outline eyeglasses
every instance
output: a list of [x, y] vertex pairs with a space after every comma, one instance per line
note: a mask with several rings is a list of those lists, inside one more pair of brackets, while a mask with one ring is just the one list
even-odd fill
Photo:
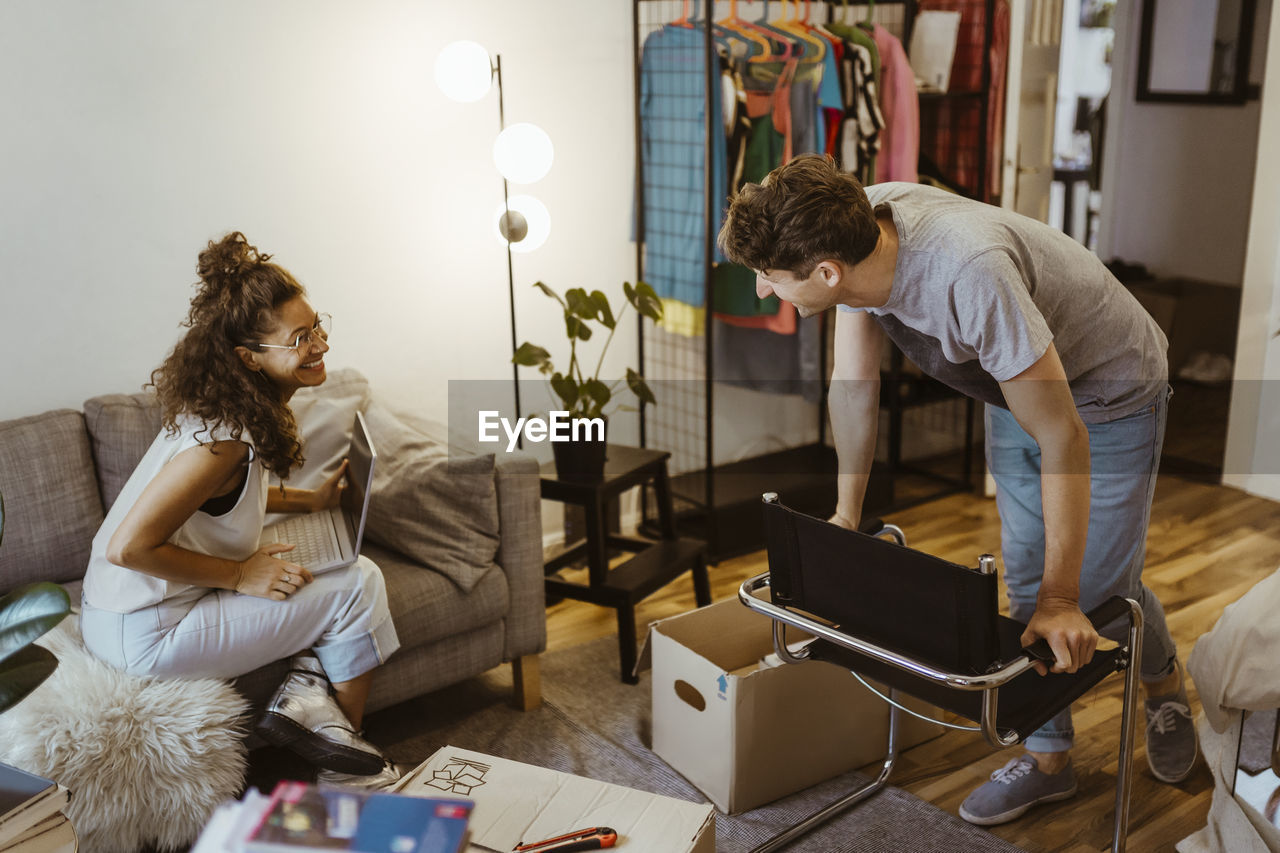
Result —
[[284, 345], [279, 344], [253, 343], [248, 345], [263, 348], [271, 348], [297, 351], [302, 352], [309, 348], [317, 337], [322, 340], [327, 340], [330, 334], [332, 319], [329, 313], [319, 313], [311, 330], [299, 334], [292, 344]]

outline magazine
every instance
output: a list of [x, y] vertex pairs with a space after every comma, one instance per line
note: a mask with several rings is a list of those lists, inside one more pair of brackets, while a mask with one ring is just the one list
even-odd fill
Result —
[[243, 849], [255, 853], [297, 853], [301, 851], [349, 850], [364, 853], [457, 853], [465, 848], [468, 823], [473, 804], [470, 800], [422, 798], [393, 793], [319, 786], [300, 782], [283, 781], [278, 784], [262, 817], [243, 842]]

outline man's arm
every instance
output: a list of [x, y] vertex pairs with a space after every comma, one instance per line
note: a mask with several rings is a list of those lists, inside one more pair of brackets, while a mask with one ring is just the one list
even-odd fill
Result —
[[1090, 509], [1090, 457], [1088, 433], [1077, 412], [1064, 370], [1052, 343], [1044, 355], [1027, 370], [1000, 385], [1013, 416], [1040, 447], [1042, 507], [1045, 530], [1044, 572], [1034, 614], [1022, 639], [1024, 646], [1044, 637], [1057, 656], [1054, 672], [1073, 672], [1092, 658], [1099, 637], [1079, 608], [1079, 578], [1085, 547]]
[[880, 366], [884, 342], [884, 333], [872, 316], [865, 312], [837, 311], [834, 339], [834, 361], [828, 402], [833, 436], [838, 455], [838, 503], [833, 522], [855, 530], [861, 519], [863, 501], [875, 451], [879, 411]]

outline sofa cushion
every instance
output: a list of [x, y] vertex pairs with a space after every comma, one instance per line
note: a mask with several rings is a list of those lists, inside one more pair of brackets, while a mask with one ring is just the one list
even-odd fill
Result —
[[161, 428], [161, 416], [158, 402], [152, 393], [110, 394], [91, 398], [84, 403], [84, 415], [97, 468], [98, 481], [103, 507], [109, 510], [138, 463], [156, 438]]
[[[347, 453], [350, 443], [355, 412], [368, 408], [370, 391], [366, 378], [352, 368], [332, 371], [324, 384], [315, 388], [301, 388], [289, 400], [303, 441], [304, 465], [290, 474], [287, 485], [299, 488], [315, 488], [336, 470]], [[278, 486], [279, 478], [272, 477], [272, 484]]]
[[446, 576], [467, 593], [494, 564], [499, 542], [493, 455], [451, 454], [449, 445], [430, 435], [422, 424], [373, 400], [365, 413], [378, 454], [367, 526], [367, 539], [398, 551]]
[[470, 591], [464, 592], [449, 580], [436, 572], [428, 570], [393, 551], [375, 545], [363, 549], [362, 553], [377, 564], [382, 571], [390, 594], [390, 608], [402, 645], [410, 648], [426, 644], [487, 625], [504, 618], [509, 608], [509, 595], [505, 575], [501, 569], [491, 564], [477, 579]]
[[[323, 385], [313, 388], [302, 388], [295, 393], [290, 402], [303, 444], [304, 465], [290, 474], [286, 484], [292, 488], [315, 489], [339, 468], [349, 449], [355, 412], [367, 408], [371, 392], [366, 378], [354, 369], [346, 368], [332, 371]], [[264, 524], [269, 525], [283, 518], [285, 514], [268, 514]], [[272, 487], [280, 486], [280, 479], [271, 474], [269, 479]]]
[[0, 423], [0, 492], [5, 502], [3, 541], [0, 545], [0, 594], [23, 583], [48, 580], [67, 581], [84, 576], [92, 540], [104, 516], [83, 416], [74, 410], [58, 410]]

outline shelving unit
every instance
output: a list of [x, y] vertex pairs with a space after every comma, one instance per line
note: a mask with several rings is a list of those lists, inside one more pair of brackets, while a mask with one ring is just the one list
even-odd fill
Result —
[[[836, 497], [836, 454], [826, 437], [826, 381], [828, 377], [829, 317], [819, 318], [818, 383], [816, 415], [810, 438], [797, 446], [774, 450], [727, 463], [716, 461], [718, 372], [712, 342], [715, 329], [708, 310], [701, 337], [681, 339], [650, 326], [640, 325], [639, 357], [642, 374], [660, 386], [658, 408], [646, 407], [641, 420], [641, 444], [672, 451], [672, 486], [681, 532], [707, 541], [710, 561], [762, 549], [764, 540], [759, 521], [759, 500], [763, 491], [783, 492], [790, 507], [820, 517], [834, 512]], [[963, 474], [959, 477], [941, 475], [903, 461], [902, 430], [906, 411], [917, 404], [945, 399], [950, 390], [926, 378], [913, 378], [904, 371], [901, 354], [896, 352], [882, 380], [882, 393], [889, 420], [889, 462], [874, 465], [864, 504], [866, 513], [882, 513], [894, 509], [894, 478], [901, 473], [917, 473], [931, 478], [939, 488], [932, 496], [968, 487], [972, 477], [973, 403], [965, 406]], [[723, 199], [713, 191], [713, 134], [719, 132], [713, 109], [704, 109], [701, 127], [684, 126], [677, 133], [685, 147], [678, 150], [687, 158], [691, 145], [701, 145], [702, 160], [681, 162], [695, 183], [701, 178], [701, 230], [688, 263], [698, 267], [704, 305], [711, 305], [712, 267], [718, 215]], [[686, 3], [675, 0], [633, 0], [637, 168], [636, 199], [646, 199], [646, 176], [651, 170], [671, 174], [672, 162], [647, 162], [641, 103], [641, 75], [645, 38], [661, 26], [686, 14], [705, 21], [725, 12], [710, 0]], [[719, 75], [711, 34], [701, 29], [702, 40], [686, 38], [689, 48], [669, 61], [682, 73], [703, 68], [701, 85], [690, 86], [687, 96], [715, 105]], [[874, 3], [874, 18], [909, 45], [911, 23], [920, 4], [914, 0]], [[984, 70], [982, 91], [960, 91], [927, 96], [922, 103], [952, 104], [973, 104], [981, 111], [985, 141], [986, 92], [990, 69]], [[646, 278], [645, 238], [651, 236], [642, 202], [636, 220], [638, 278]], [[986, 15], [983, 57], [989, 54], [991, 15]], [[646, 523], [652, 527], [647, 511], [651, 498], [644, 501]], [[984, 167], [976, 187], [980, 188], [987, 177]], [[850, 5], [865, 17], [867, 6]], [[996, 0], [976, 0], [989, 8]], [[828, 4], [825, 12], [830, 16], [837, 4]]]

